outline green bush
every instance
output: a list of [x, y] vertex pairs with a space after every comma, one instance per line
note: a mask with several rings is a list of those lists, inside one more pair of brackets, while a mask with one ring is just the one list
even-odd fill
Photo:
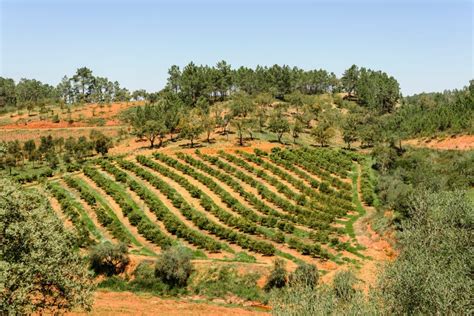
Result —
[[55, 114], [52, 119], [52, 122], [55, 123], [59, 123], [60, 121], [58, 114]]
[[128, 250], [126, 244], [121, 244], [115, 245], [111, 243], [107, 242], [98, 245], [93, 248], [90, 253], [89, 259], [91, 268], [98, 274], [103, 274], [109, 276], [116, 275], [124, 272], [130, 261], [128, 254]]
[[268, 291], [274, 288], [281, 288], [287, 285], [287, 272], [285, 266], [285, 262], [281, 259], [276, 259], [274, 262], [274, 266], [270, 274], [264, 287], [265, 290]]
[[161, 280], [164, 283], [172, 287], [182, 287], [186, 286], [189, 278], [194, 269], [191, 260], [191, 254], [182, 247], [171, 247], [162, 253], [158, 258], [155, 265], [155, 276]]
[[348, 301], [352, 298], [355, 292], [354, 285], [356, 284], [357, 280], [355, 276], [352, 272], [347, 270], [344, 270], [337, 273], [334, 277], [333, 284], [333, 288], [335, 295], [339, 298], [343, 300]]
[[129, 282], [129, 286], [130, 290], [135, 291], [141, 292], [145, 291], [147, 292], [151, 292], [155, 294], [169, 294], [169, 286], [164, 283], [159, 279], [155, 277], [155, 270], [153, 266], [150, 262], [141, 262], [133, 272], [133, 279]]
[[319, 273], [317, 268], [315, 265], [307, 264], [303, 264], [298, 266], [294, 272], [290, 274], [289, 279], [289, 285], [293, 287], [298, 286], [305, 286], [310, 288], [314, 288], [317, 286], [319, 278]]

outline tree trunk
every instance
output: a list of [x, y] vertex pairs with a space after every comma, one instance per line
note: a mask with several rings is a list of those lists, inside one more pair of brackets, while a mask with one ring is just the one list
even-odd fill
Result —
[[191, 147], [192, 149], [194, 145], [193, 141], [193, 137], [190, 138], [191, 143]]
[[239, 135], [239, 142], [240, 146], [243, 146], [243, 134], [240, 130]]
[[154, 144], [154, 138], [151, 138], [149, 139], [150, 143], [150, 148], [153, 148]]

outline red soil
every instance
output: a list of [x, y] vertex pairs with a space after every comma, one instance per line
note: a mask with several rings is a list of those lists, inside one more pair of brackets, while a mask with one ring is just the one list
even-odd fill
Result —
[[442, 139], [437, 138], [431, 139], [427, 138], [417, 139], [413, 139], [404, 141], [405, 144], [417, 147], [426, 147], [434, 149], [449, 150], [470, 150], [474, 149], [474, 135], [455, 135]]
[[30, 117], [26, 114], [14, 117], [16, 123], [12, 123], [1, 126], [1, 129], [45, 129], [66, 128], [70, 128], [90, 126], [96, 126], [87, 122], [88, 119], [96, 118], [97, 119], [101, 118], [105, 120], [105, 126], [118, 126], [122, 124], [117, 116], [120, 112], [130, 107], [144, 103], [142, 102], [128, 102], [126, 103], [114, 103], [109, 105], [87, 104], [79, 108], [72, 109], [71, 118], [75, 121], [70, 124], [67, 120], [69, 114], [57, 113], [61, 121], [58, 123], [54, 123], [49, 120], [40, 120], [38, 116]]
[[228, 307], [215, 304], [196, 301], [180, 299], [181, 300], [165, 299], [149, 295], [138, 295], [128, 292], [106, 292], [100, 291], [95, 293], [95, 301], [92, 313], [85, 313], [79, 312], [69, 313], [66, 315], [99, 315], [104, 316], [108, 315], [112, 316], [127, 315], [170, 315], [174, 316], [189, 315], [229, 315], [240, 316], [263, 315], [268, 315], [268, 313], [242, 308]]

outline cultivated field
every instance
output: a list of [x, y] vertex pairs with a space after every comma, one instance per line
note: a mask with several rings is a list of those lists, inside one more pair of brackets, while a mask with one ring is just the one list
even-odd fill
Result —
[[359, 200], [358, 185], [369, 182], [360, 180], [365, 158], [350, 152], [326, 149], [284, 149], [276, 148], [269, 152], [256, 149], [254, 153], [239, 151], [214, 151], [210, 154], [196, 150], [156, 151], [152, 154], [93, 160], [80, 171], [50, 181], [44, 186], [54, 209], [76, 233], [84, 245], [106, 240], [128, 243], [132, 254], [152, 257], [168, 246], [180, 244], [192, 250], [196, 260], [241, 261], [270, 264], [276, 256], [288, 260], [290, 268], [303, 261], [316, 264], [325, 273], [350, 264], [359, 267], [372, 259], [365, 255], [366, 248], [357, 241], [353, 224], [366, 213]]

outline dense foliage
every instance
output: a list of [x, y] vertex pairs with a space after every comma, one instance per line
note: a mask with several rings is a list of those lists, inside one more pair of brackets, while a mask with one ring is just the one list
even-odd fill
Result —
[[56, 313], [67, 311], [77, 307], [87, 309], [91, 307], [93, 287], [84, 261], [76, 250], [74, 237], [66, 231], [61, 221], [55, 215], [45, 198], [35, 191], [28, 191], [2, 178], [0, 182], [0, 234], [2, 238], [0, 249], [0, 287], [2, 295], [0, 295], [0, 313], [13, 315], [40, 312]]
[[107, 242], [106, 243], [102, 243], [96, 246], [91, 250], [89, 255], [90, 265], [94, 272], [98, 274], [103, 274], [107, 276], [115, 275], [124, 272], [130, 261], [128, 254], [128, 250], [125, 244], [114, 244]]
[[182, 248], [173, 247], [161, 253], [156, 261], [155, 266], [155, 276], [160, 279], [166, 284], [173, 287], [184, 287], [187, 283], [190, 276], [193, 271], [193, 266], [191, 262], [191, 257], [189, 253]]
[[455, 191], [438, 193], [420, 193], [415, 195], [408, 211], [409, 219], [402, 222], [402, 232], [400, 236], [401, 252], [397, 260], [386, 268], [381, 277], [380, 290], [389, 313], [402, 314], [466, 314], [472, 306], [472, 292], [474, 288], [474, 282], [472, 278], [472, 263], [474, 244], [473, 240], [474, 218], [474, 208], [463, 192]]

